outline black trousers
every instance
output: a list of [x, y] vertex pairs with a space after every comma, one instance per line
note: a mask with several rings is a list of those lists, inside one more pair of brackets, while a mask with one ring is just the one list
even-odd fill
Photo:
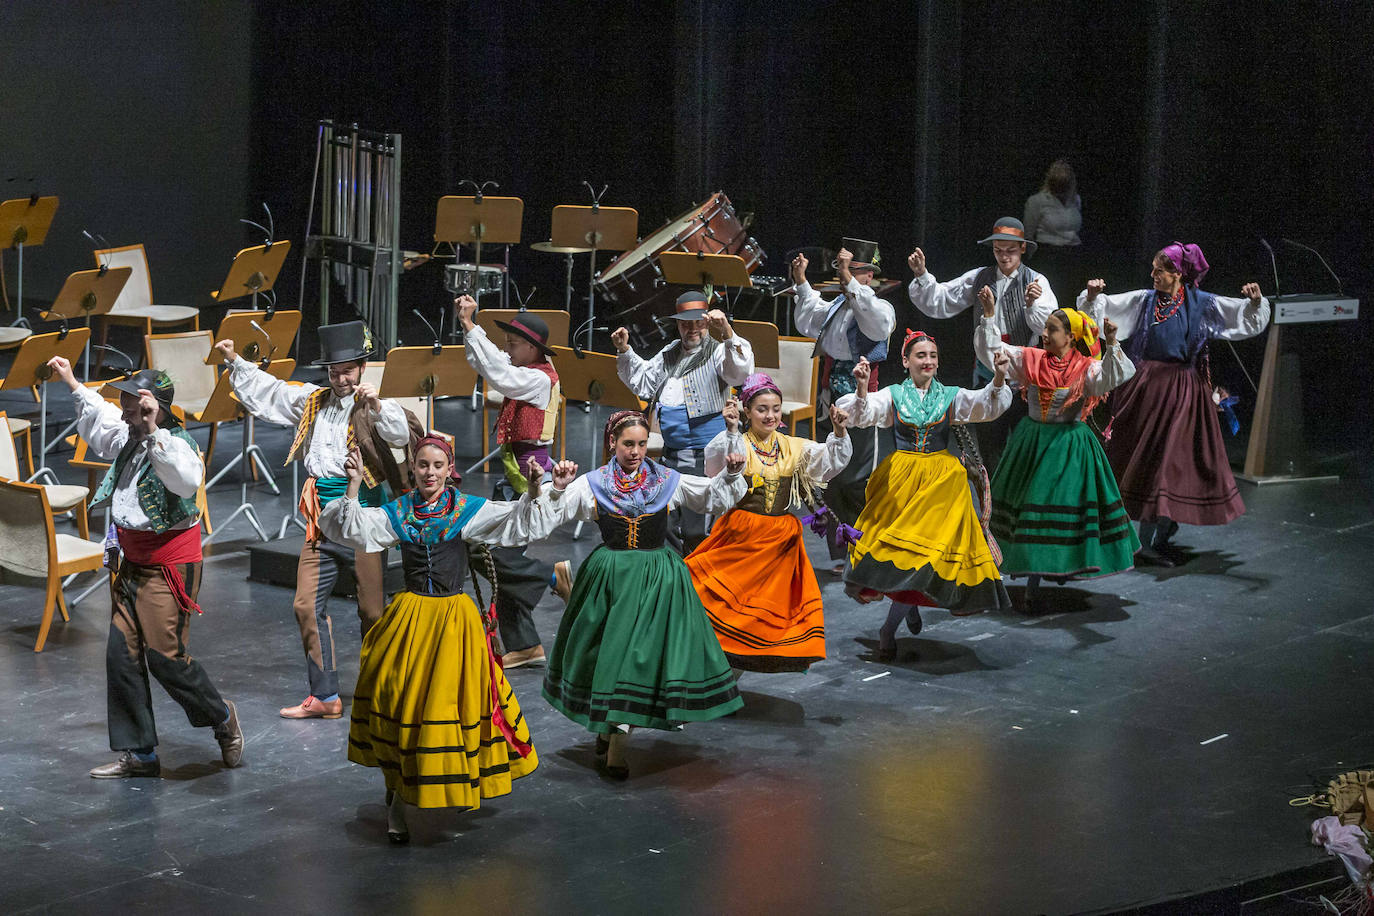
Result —
[[[670, 513], [666, 541], [674, 550], [684, 557], [691, 553], [706, 537], [706, 516], [680, 505]], [[705, 447], [694, 450], [695, 460], [688, 464], [680, 463], [679, 452], [664, 449], [663, 463], [681, 474], [705, 476], [705, 467], [704, 463]]]
[[[229, 714], [226, 705], [201, 664], [189, 655], [187, 639], [190, 615], [180, 609], [159, 567], [136, 566], [125, 559], [112, 583], [112, 618], [107, 647], [107, 716], [111, 750], [120, 751], [155, 747], [158, 742], [153, 713], [149, 679], [150, 673], [184, 710], [192, 727], [211, 727], [223, 723]], [[200, 562], [178, 565], [188, 594], [194, 601], [200, 582]]]
[[[490, 547], [498, 579], [496, 606], [498, 630], [504, 652], [512, 652], [526, 649], [542, 644], [532, 616], [532, 610], [542, 598], [552, 579], [553, 564], [530, 558], [522, 547]], [[511, 500], [518, 496], [507, 480], [503, 479], [494, 487], [494, 499]]]

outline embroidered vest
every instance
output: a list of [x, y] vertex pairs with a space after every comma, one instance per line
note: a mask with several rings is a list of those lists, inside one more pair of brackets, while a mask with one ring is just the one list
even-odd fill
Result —
[[[858, 322], [854, 320], [846, 330], [846, 340], [852, 356], [852, 361], [848, 361], [851, 367], [862, 357], [873, 363], [885, 360], [888, 350], [888, 343], [887, 339], [877, 340], [870, 338], [863, 334], [859, 327]], [[827, 315], [813, 349], [813, 357], [832, 354], [824, 354], [821, 345], [821, 341], [832, 323], [839, 318], [847, 304], [847, 297], [843, 293], [831, 302]]]
[[[288, 464], [298, 456], [305, 444], [310, 438], [321, 407], [332, 392], [330, 388], [321, 388], [311, 393], [306, 402], [284, 465]], [[370, 462], [363, 460], [363, 482], [368, 487], [378, 487], [379, 469], [372, 468]], [[350, 412], [346, 436], [346, 447], [351, 450], [359, 447], [353, 416]], [[354, 410], [358, 406], [355, 400]]]
[[556, 427], [560, 395], [560, 386], [558, 374], [550, 362], [546, 361], [529, 366], [546, 374], [552, 383], [548, 405], [542, 409], [529, 402], [505, 399], [496, 422], [497, 443], [502, 444], [523, 441], [548, 441], [553, 438]]
[[684, 357], [681, 351], [681, 341], [675, 341], [660, 351], [665, 371], [665, 378], [651, 399], [655, 405], [668, 379], [676, 377], [682, 380], [684, 403], [688, 418], [695, 419], [721, 412], [729, 395], [730, 386], [715, 371], [713, 356], [716, 349], [721, 343], [708, 335], [704, 335], [698, 351]]
[[893, 427], [896, 447], [898, 451], [909, 451], [928, 454], [944, 451], [948, 448], [953, 408], [952, 404], [936, 422], [922, 426], [917, 426], [906, 423], [898, 417]]
[[[180, 497], [170, 491], [157, 476], [150, 460], [140, 473], [136, 486], [140, 507], [152, 523], [154, 533], [163, 533], [189, 518], [197, 515], [199, 511], [194, 497]], [[131, 438], [122, 448], [95, 493], [92, 502], [92, 509], [110, 501], [115, 488], [135, 450], [141, 445], [141, 441]], [[199, 455], [199, 449], [194, 439], [180, 426], [166, 427], [171, 435], [189, 444]]]

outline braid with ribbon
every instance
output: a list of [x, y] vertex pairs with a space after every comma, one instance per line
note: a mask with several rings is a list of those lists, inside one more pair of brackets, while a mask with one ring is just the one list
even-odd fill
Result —
[[494, 640], [497, 622], [495, 601], [499, 592], [498, 579], [494, 559], [487, 545], [469, 544], [469, 571], [472, 579], [477, 605], [480, 609], [483, 603], [476, 565], [480, 563], [483, 568], [483, 574], [492, 584], [491, 600], [485, 611], [481, 612], [488, 652], [489, 690], [493, 721], [507, 743], [523, 759], [532, 752], [532, 745], [518, 738], [514, 725], [506, 719], [502, 705], [503, 701], [498, 684], [503, 678], [499, 676], [502, 669], [501, 657], [496, 653]]

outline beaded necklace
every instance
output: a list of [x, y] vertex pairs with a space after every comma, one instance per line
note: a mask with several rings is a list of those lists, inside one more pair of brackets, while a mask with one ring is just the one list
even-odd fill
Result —
[[630, 473], [625, 472], [617, 461], [612, 461], [612, 484], [619, 493], [627, 494], [643, 488], [648, 480], [647, 469], [642, 463], [636, 472]]
[[1162, 294], [1157, 294], [1153, 309], [1153, 325], [1161, 324], [1174, 316], [1182, 306], [1185, 300], [1185, 289], [1181, 286], [1174, 294], [1166, 299]]
[[760, 463], [766, 467], [772, 467], [777, 465], [782, 453], [781, 443], [776, 436], [770, 434], [768, 441], [770, 445], [766, 447], [756, 436], [751, 428], [746, 434], [745, 438]]

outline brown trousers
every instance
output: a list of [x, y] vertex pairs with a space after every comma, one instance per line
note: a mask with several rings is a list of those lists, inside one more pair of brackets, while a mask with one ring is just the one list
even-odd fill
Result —
[[329, 598], [338, 579], [341, 564], [354, 570], [357, 583], [357, 607], [363, 636], [379, 620], [385, 608], [383, 581], [383, 553], [363, 553], [322, 539], [318, 544], [305, 543], [299, 556], [294, 608], [306, 657], [310, 694], [322, 699], [338, 694], [339, 688], [332, 622], [328, 612]]
[[[112, 618], [107, 647], [107, 695], [110, 744], [113, 750], [150, 749], [158, 744], [148, 677], [150, 672], [186, 713], [192, 727], [219, 726], [228, 716], [226, 705], [201, 664], [188, 653], [188, 631], [190, 616], [180, 610], [159, 567], [137, 566], [124, 559], [112, 584]], [[194, 601], [201, 579], [201, 562], [178, 565], [188, 593]]]

